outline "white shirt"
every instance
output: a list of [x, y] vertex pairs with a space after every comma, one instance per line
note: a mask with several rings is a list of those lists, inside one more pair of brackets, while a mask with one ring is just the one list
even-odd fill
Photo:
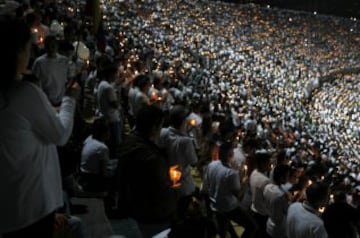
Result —
[[240, 179], [238, 171], [228, 167], [224, 166], [220, 160], [216, 160], [211, 162], [208, 166], [205, 174], [204, 185], [209, 195], [211, 200], [215, 202], [211, 205], [217, 210], [221, 212], [227, 212], [233, 210], [239, 206], [238, 195], [240, 191]]
[[270, 183], [270, 179], [262, 173], [256, 169], [251, 173], [250, 178], [250, 187], [252, 194], [252, 201], [251, 210], [264, 216], [268, 216], [269, 212], [265, 199], [263, 194], [265, 186]]
[[191, 174], [191, 166], [195, 166], [198, 160], [196, 153], [193, 139], [181, 133], [174, 128], [168, 127], [161, 130], [159, 142], [159, 147], [160, 147], [166, 150], [170, 165], [178, 165], [182, 173], [180, 183], [182, 184], [181, 189], [181, 195], [186, 196], [191, 195], [195, 190], [195, 185], [194, 180]]
[[293, 238], [327, 238], [328, 236], [324, 226], [323, 222], [314, 209], [310, 207], [303, 203], [296, 202], [290, 206], [288, 210], [287, 223], [287, 236]]
[[86, 139], [83, 146], [81, 156], [81, 171], [86, 173], [103, 175], [105, 174], [107, 162], [109, 161], [109, 150], [107, 146], [102, 142], [95, 139], [91, 135], [86, 138]]
[[150, 103], [149, 97], [146, 94], [139, 90], [136, 94], [134, 99], [134, 103], [132, 108], [133, 110], [134, 115], [136, 116], [137, 114], [143, 106], [151, 104]]
[[67, 57], [57, 54], [55, 58], [49, 58], [46, 53], [36, 59], [33, 64], [32, 71], [35, 76], [40, 80], [42, 89], [48, 97], [51, 103], [54, 105], [60, 104], [63, 96], [64, 96], [66, 84], [68, 80], [69, 66], [69, 61]]
[[[20, 229], [30, 225], [48, 215], [64, 204], [63, 201], [60, 170], [56, 145], [64, 145], [67, 141], [71, 134], [73, 125], [73, 116], [75, 108], [75, 100], [65, 96], [61, 105], [59, 115], [51, 106], [45, 94], [36, 86], [28, 82], [19, 82], [17, 88], [8, 91], [8, 106], [0, 109], [0, 186], [1, 190], [0, 203], [0, 213], [4, 215], [0, 217], [0, 234]], [[2, 105], [2, 98], [0, 98], [0, 105]]]
[[135, 99], [138, 92], [139, 92], [139, 88], [137, 87], [132, 87], [129, 89], [128, 96], [129, 113], [129, 114], [133, 116], [135, 115], [134, 112], [133, 108], [135, 103]]
[[97, 98], [98, 106], [100, 111], [111, 123], [114, 122], [119, 122], [120, 120], [120, 114], [118, 109], [111, 106], [111, 103], [119, 101], [117, 99], [117, 97], [116, 92], [114, 88], [110, 83], [105, 80], [102, 80], [98, 86], [97, 94]]
[[272, 237], [286, 237], [286, 219], [287, 211], [289, 204], [286, 193], [285, 194], [284, 190], [277, 185], [273, 184], [267, 184], [264, 189], [264, 196], [267, 205], [269, 209], [269, 217], [267, 221], [266, 228], [267, 233]]

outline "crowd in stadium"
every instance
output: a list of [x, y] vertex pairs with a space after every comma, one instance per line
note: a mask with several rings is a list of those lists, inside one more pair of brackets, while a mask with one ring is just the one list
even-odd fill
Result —
[[217, 237], [240, 237], [239, 231], [234, 229], [235, 223], [242, 227], [241, 237], [304, 238], [354, 238], [359, 236], [360, 204], [360, 80], [360, 26], [357, 19], [278, 9], [268, 6], [199, 0], [86, 1], [6, 1], [0, 5], [0, 57], [3, 76], [0, 82], [0, 186], [4, 192], [0, 197], [0, 237], [69, 237], [87, 237], [86, 225], [72, 210], [72, 199], [77, 196], [102, 197], [107, 217], [132, 223], [137, 228], [130, 233], [126, 229], [118, 234], [127, 237]]

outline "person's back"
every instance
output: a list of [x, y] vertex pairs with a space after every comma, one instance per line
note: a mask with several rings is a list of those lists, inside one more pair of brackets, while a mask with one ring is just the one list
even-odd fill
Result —
[[105, 80], [103, 80], [99, 83], [97, 91], [97, 98], [99, 111], [110, 121], [108, 122], [115, 122], [120, 120], [119, 114], [119, 110], [110, 104], [113, 102], [117, 101], [117, 98], [116, 93], [114, 88], [110, 83]]
[[287, 220], [287, 236], [294, 238], [327, 238], [328, 236], [318, 210], [322, 206], [323, 206], [328, 196], [328, 186], [324, 183], [315, 182], [307, 188], [306, 193], [306, 200], [302, 203], [297, 202], [292, 204], [288, 209]]
[[213, 204], [215, 209], [222, 212], [229, 211], [233, 209], [239, 205], [237, 195], [240, 191], [240, 180], [238, 171], [228, 167], [224, 166], [220, 160], [216, 160], [218, 161], [213, 161], [209, 164], [207, 169], [206, 176], [207, 183], [209, 196], [215, 203]]
[[120, 147], [119, 152], [119, 161], [117, 173], [119, 194], [119, 212], [125, 213], [123, 215], [133, 218], [139, 223], [140, 228], [146, 237], [150, 237], [165, 228], [169, 227], [176, 214], [177, 191], [172, 186], [169, 175], [169, 168], [164, 154], [154, 142], [158, 139], [163, 119], [163, 114], [161, 110], [153, 106], [146, 106], [140, 110], [136, 122], [136, 132], [128, 136]]
[[290, 206], [288, 210], [287, 221], [287, 231], [288, 237], [297, 238], [323, 238], [327, 237], [323, 222], [319, 217], [316, 210], [310, 208], [302, 203], [296, 202]]

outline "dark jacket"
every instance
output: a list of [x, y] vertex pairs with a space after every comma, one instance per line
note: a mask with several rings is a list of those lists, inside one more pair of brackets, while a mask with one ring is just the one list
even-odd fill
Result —
[[117, 173], [118, 179], [118, 183], [120, 194], [119, 205], [123, 212], [127, 213], [127, 217], [131, 217], [140, 222], [149, 224], [166, 222], [170, 222], [175, 217], [177, 198], [177, 192], [171, 186], [171, 182], [169, 176], [169, 168], [166, 162], [165, 154], [154, 144], [148, 140], [138, 135], [134, 134], [125, 139], [123, 144], [120, 149], [119, 165]]

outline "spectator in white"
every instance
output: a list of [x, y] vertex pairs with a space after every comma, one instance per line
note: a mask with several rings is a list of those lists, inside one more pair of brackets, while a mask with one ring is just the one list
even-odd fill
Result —
[[110, 155], [114, 157], [116, 150], [117, 146], [119, 146], [121, 142], [122, 134], [122, 122], [120, 112], [120, 106], [118, 103], [117, 95], [114, 87], [112, 84], [115, 80], [118, 74], [118, 63], [112, 63], [105, 66], [99, 73], [99, 77], [101, 81], [98, 86], [97, 93], [97, 98], [98, 108], [102, 115], [109, 121], [111, 130], [109, 143]]
[[292, 204], [288, 209], [287, 224], [287, 236], [293, 238], [327, 238], [328, 236], [322, 220], [318, 211], [319, 208], [323, 206], [325, 202], [329, 195], [329, 188], [325, 183], [315, 182], [307, 188], [306, 193], [306, 200], [302, 203], [297, 202]]
[[269, 209], [269, 217], [267, 221], [266, 227], [266, 231], [268, 235], [273, 238], [286, 238], [286, 220], [287, 212], [289, 205], [289, 198], [287, 193], [282, 187], [287, 181], [289, 176], [290, 166], [283, 164], [279, 164], [274, 168], [273, 175], [273, 183], [266, 185], [264, 191], [264, 195], [267, 205]]
[[128, 109], [129, 116], [128, 120], [131, 127], [133, 127], [135, 123], [135, 117], [134, 110], [135, 100], [136, 96], [139, 91], [138, 84], [139, 80], [142, 76], [143, 75], [138, 75], [132, 80], [130, 90], [129, 88], [128, 97], [128, 103], [129, 111]]
[[65, 93], [66, 86], [69, 80], [68, 76], [69, 74], [69, 59], [66, 57], [57, 53], [58, 49], [58, 45], [57, 40], [54, 36], [50, 35], [45, 38], [45, 45], [46, 53], [36, 59], [32, 67], [32, 71], [35, 76], [40, 79], [41, 87], [49, 99], [49, 100], [53, 106], [59, 106]]
[[253, 215], [259, 226], [259, 231], [257, 237], [261, 238], [266, 237], [266, 224], [269, 213], [269, 210], [266, 203], [264, 196], [264, 189], [266, 185], [270, 183], [270, 178], [269, 180], [268, 174], [271, 168], [270, 163], [271, 154], [264, 150], [260, 150], [255, 152], [255, 157], [257, 168], [251, 173], [250, 178], [250, 188], [252, 196], [252, 200], [251, 209]]
[[159, 147], [165, 150], [167, 153], [168, 162], [170, 166], [178, 165], [182, 174], [180, 182], [181, 183], [179, 204], [178, 209], [178, 214], [183, 214], [186, 208], [191, 201], [191, 198], [195, 191], [195, 185], [193, 177], [191, 174], [191, 166], [195, 166], [198, 161], [193, 139], [187, 135], [188, 123], [187, 117], [190, 113], [189, 109], [181, 105], [175, 105], [170, 111], [170, 126], [161, 130], [159, 142]]
[[134, 98], [134, 103], [132, 108], [135, 116], [135, 118], [137, 114], [142, 107], [146, 105], [150, 105], [150, 100], [148, 96], [148, 92], [151, 86], [151, 82], [148, 76], [143, 75], [139, 75], [138, 82], [137, 81], [139, 91], [136, 94]]
[[74, 96], [78, 95], [79, 89], [70, 87], [62, 101], [58, 115], [50, 104], [45, 94], [36, 85], [22, 80], [22, 74], [26, 71], [30, 56], [31, 38], [30, 30], [22, 21], [12, 20], [1, 20], [0, 25], [0, 35], [7, 37], [0, 37], [0, 49], [1, 53], [0, 64], [2, 75], [0, 85], [0, 186], [4, 192], [0, 197], [0, 208], [1, 214], [7, 214], [0, 217], [0, 233], [4, 238], [13, 237], [38, 237], [51, 238], [53, 233], [55, 211], [63, 205], [63, 201], [60, 170], [56, 145], [64, 145], [70, 136], [72, 131], [75, 106]]
[[[219, 153], [219, 160], [212, 161], [207, 167], [204, 180], [204, 188], [209, 196], [211, 202], [210, 205], [212, 209], [223, 214], [226, 219], [233, 221], [245, 228], [245, 232], [243, 233], [242, 238], [254, 237], [257, 229], [257, 224], [253, 218], [239, 206], [239, 196], [243, 187], [247, 182], [247, 178], [245, 174], [241, 175], [239, 170], [235, 170], [229, 166], [234, 158], [233, 145], [230, 143], [225, 143], [220, 146]], [[219, 232], [221, 238], [226, 237], [226, 231], [225, 224], [223, 224]], [[236, 234], [232, 234], [232, 237], [237, 237]]]
[[107, 169], [110, 161], [109, 156], [109, 150], [105, 142], [109, 139], [110, 135], [110, 129], [108, 121], [103, 117], [95, 120], [93, 124], [92, 135], [88, 136], [85, 141], [82, 149], [81, 158], [81, 164], [80, 168], [81, 172], [81, 176], [79, 182], [83, 187], [85, 191], [92, 192], [96, 192], [105, 191], [106, 181], [106, 177], [108, 177]]

